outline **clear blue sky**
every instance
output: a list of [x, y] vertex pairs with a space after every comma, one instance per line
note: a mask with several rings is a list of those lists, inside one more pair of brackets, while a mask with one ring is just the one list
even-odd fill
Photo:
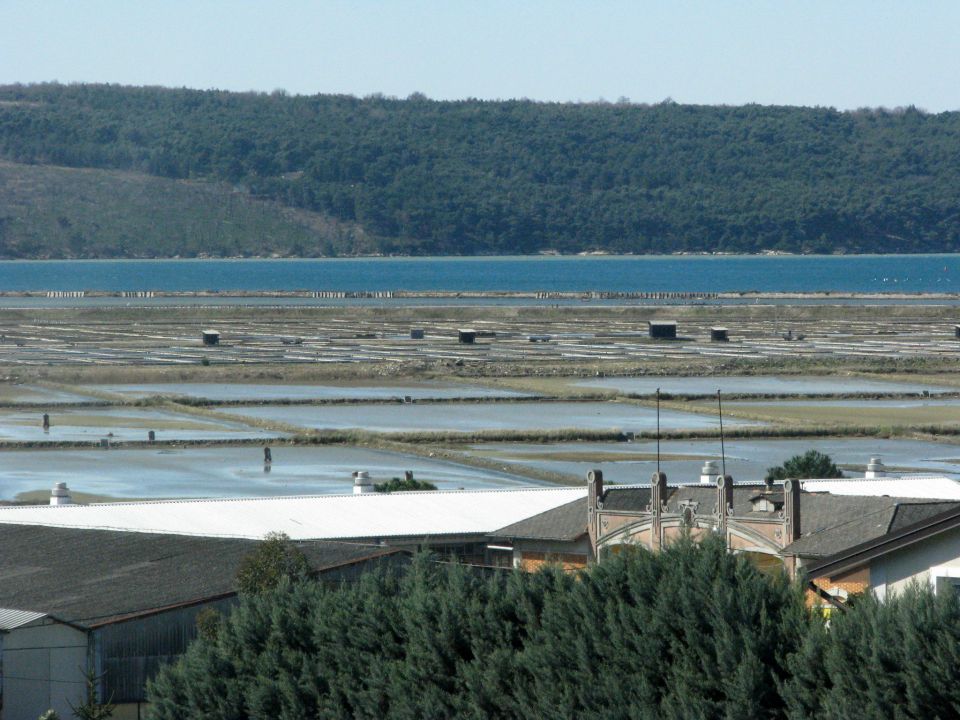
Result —
[[300, 94], [329, 93], [407, 95], [417, 90], [437, 100], [470, 97], [579, 101], [628, 97], [635, 102], [657, 102], [669, 96], [682, 103], [826, 105], [844, 108], [914, 104], [930, 111], [960, 110], [960, 2], [953, 0], [873, 0], [689, 1], [439, 0], [0, 0], [0, 82], [102, 82], [269, 91], [279, 88]]

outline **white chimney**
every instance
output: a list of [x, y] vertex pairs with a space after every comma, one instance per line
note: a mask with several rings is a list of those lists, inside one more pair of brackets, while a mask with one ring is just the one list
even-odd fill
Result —
[[865, 479], [873, 479], [882, 478], [887, 476], [886, 468], [878, 455], [870, 458], [865, 475]]
[[356, 471], [353, 473], [354, 481], [353, 494], [364, 494], [374, 492], [373, 484], [367, 471]]
[[55, 506], [68, 505], [72, 504], [72, 499], [67, 486], [66, 482], [57, 482], [52, 489], [50, 499], [50, 505]]
[[707, 460], [701, 470], [700, 479], [700, 483], [710, 484], [714, 484], [720, 471], [715, 460]]

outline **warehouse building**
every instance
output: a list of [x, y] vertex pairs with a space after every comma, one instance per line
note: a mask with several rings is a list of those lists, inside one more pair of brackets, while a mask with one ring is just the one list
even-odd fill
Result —
[[[240, 561], [257, 547], [257, 541], [0, 524], [0, 609], [0, 658], [3, 720], [34, 720], [50, 708], [65, 718], [74, 716], [69, 705], [79, 705], [85, 697], [87, 674], [97, 679], [100, 697], [116, 703], [115, 720], [142, 717], [146, 681], [163, 663], [176, 659], [196, 635], [196, 617], [202, 609], [226, 610], [236, 601], [235, 578]], [[405, 562], [408, 554], [387, 548], [328, 542], [302, 542], [298, 545], [318, 578], [332, 582], [348, 580], [383, 563]]]

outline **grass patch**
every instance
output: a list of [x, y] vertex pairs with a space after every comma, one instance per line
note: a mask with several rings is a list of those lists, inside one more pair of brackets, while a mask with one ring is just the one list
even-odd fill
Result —
[[781, 424], [796, 423], [811, 425], [852, 425], [884, 427], [894, 426], [937, 425], [960, 424], [960, 406], [941, 405], [905, 407], [888, 407], [865, 403], [859, 406], [837, 406], [820, 404], [800, 405], [731, 404], [724, 405], [725, 414], [735, 417]]
[[[531, 460], [535, 461], [544, 460], [572, 462], [644, 462], [657, 460], [657, 455], [653, 453], [633, 452], [624, 452], [564, 451], [566, 452], [528, 453], [511, 453], [510, 458], [518, 460]], [[702, 459], [703, 455], [671, 454], [661, 454], [660, 461], [694, 461]]]

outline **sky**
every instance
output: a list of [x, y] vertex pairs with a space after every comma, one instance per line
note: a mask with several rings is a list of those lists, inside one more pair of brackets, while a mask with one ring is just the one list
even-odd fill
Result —
[[960, 109], [960, 3], [955, 0], [805, 0], [622, 1], [521, 0], [61, 0], [0, 0], [0, 83], [58, 81], [266, 91], [281, 89], [297, 94], [340, 93], [362, 96], [374, 93], [403, 97], [418, 91], [433, 99], [516, 98], [566, 102], [628, 99], [652, 103], [669, 98], [681, 103], [831, 106], [841, 109], [914, 105], [930, 112]]

